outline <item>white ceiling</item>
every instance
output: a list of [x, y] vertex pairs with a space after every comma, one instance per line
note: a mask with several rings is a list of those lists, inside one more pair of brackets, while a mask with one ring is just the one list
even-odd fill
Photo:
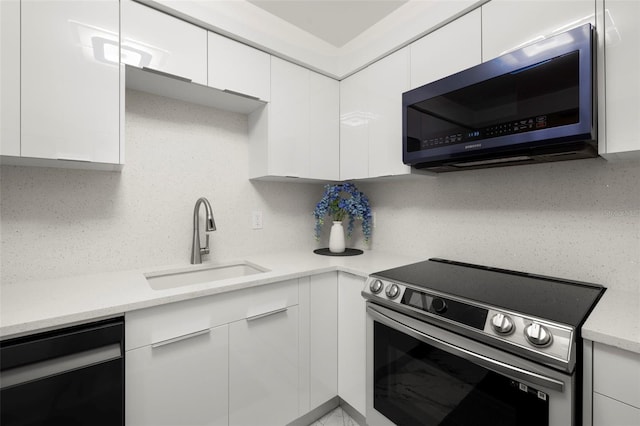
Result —
[[337, 47], [341, 47], [406, 3], [409, 0], [246, 0], [250, 3], [284, 20], [309, 33]]

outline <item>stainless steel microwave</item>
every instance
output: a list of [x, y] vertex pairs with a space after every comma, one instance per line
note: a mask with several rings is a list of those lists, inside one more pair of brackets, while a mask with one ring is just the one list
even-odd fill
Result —
[[597, 157], [597, 126], [595, 78], [594, 28], [587, 24], [542, 40], [460, 72], [407, 92], [403, 94], [403, 162], [413, 167], [438, 172]]

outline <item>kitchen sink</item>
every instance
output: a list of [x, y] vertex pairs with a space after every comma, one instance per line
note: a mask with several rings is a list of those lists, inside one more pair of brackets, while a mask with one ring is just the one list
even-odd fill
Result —
[[268, 272], [269, 270], [258, 265], [245, 261], [239, 261], [230, 263], [210, 265], [201, 265], [172, 270], [145, 273], [144, 275], [151, 288], [155, 290], [161, 290], [187, 286], [189, 285], [213, 282], [232, 278], [236, 278]]

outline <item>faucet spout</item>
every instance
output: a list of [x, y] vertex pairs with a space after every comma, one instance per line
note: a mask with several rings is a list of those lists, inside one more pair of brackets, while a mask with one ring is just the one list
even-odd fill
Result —
[[[202, 197], [196, 201], [193, 216], [193, 238], [192, 243], [191, 264], [198, 264], [202, 263], [202, 255], [210, 253], [209, 244], [209, 237], [208, 233], [216, 230], [215, 221], [213, 215], [213, 211], [209, 202], [206, 198]], [[205, 222], [206, 238], [205, 247], [201, 247], [200, 241], [199, 220], [199, 212], [201, 204], [205, 206], [205, 215], [206, 219]]]

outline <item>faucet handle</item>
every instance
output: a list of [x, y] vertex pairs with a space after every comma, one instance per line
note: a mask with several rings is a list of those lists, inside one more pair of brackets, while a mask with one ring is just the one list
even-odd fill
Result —
[[208, 233], [206, 233], [206, 238], [205, 247], [201, 248], [200, 249], [200, 253], [203, 254], [209, 254], [210, 252], [209, 243], [209, 239], [210, 237]]

